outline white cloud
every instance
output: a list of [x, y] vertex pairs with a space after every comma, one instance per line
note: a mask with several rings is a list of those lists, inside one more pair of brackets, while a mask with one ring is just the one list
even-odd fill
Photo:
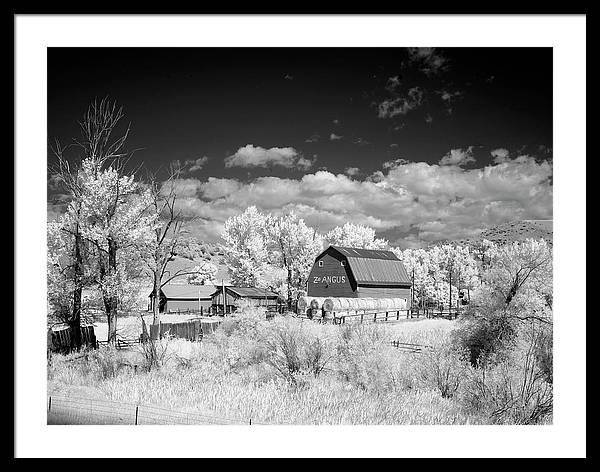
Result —
[[390, 169], [398, 166], [401, 165], [409, 164], [411, 162], [407, 160], [402, 158], [401, 158], [391, 161], [387, 161], [383, 163], [382, 168], [385, 169]]
[[360, 137], [359, 137], [355, 139], [354, 138], [353, 143], [362, 146], [371, 144], [370, 143], [370, 142]]
[[310, 169], [314, 164], [316, 160], [316, 154], [315, 156], [312, 160], [302, 157], [299, 158], [296, 163], [296, 167], [301, 170], [305, 171]]
[[507, 149], [503, 148], [499, 148], [491, 151], [491, 155], [493, 156], [494, 160], [495, 163], [499, 164], [507, 161], [509, 156], [509, 152]]
[[269, 149], [250, 144], [239, 148], [236, 153], [230, 156], [225, 159], [225, 167], [267, 167], [276, 165], [287, 168], [292, 168], [298, 165], [298, 161], [302, 159], [301, 167], [306, 169], [307, 160], [302, 158], [296, 149], [289, 147], [273, 147]]
[[445, 102], [451, 102], [460, 97], [464, 94], [463, 93], [459, 91], [451, 92], [445, 90], [441, 90], [436, 92], [439, 94], [441, 99]]
[[[299, 179], [282, 178], [270, 176], [256, 178], [249, 182], [211, 177], [207, 180], [185, 179], [181, 186], [186, 191], [181, 203], [187, 215], [199, 217], [202, 222], [196, 226], [200, 238], [218, 238], [218, 230], [229, 216], [242, 212], [248, 205], [255, 205], [261, 210], [276, 213], [296, 211], [312, 226], [323, 232], [348, 221], [371, 226], [397, 244], [417, 244], [419, 240], [428, 241], [450, 238], [459, 238], [475, 235], [488, 225], [499, 224], [516, 218], [531, 219], [552, 219], [552, 165], [547, 161], [538, 162], [527, 155], [498, 164], [474, 169], [467, 169], [454, 165], [438, 165], [399, 159], [390, 162], [386, 169], [378, 171], [362, 179], [357, 179], [352, 168], [346, 169], [346, 175], [322, 171], [307, 174]], [[411, 231], [405, 242], [400, 236]]]
[[389, 92], [393, 92], [397, 90], [400, 86], [400, 81], [398, 76], [389, 77], [385, 87]]
[[465, 149], [453, 149], [448, 152], [439, 162], [439, 164], [444, 166], [448, 165], [459, 166], [463, 166], [470, 162], [476, 162], [472, 152], [473, 150], [473, 145]]
[[356, 167], [347, 167], [345, 170], [345, 174], [349, 176], [355, 176], [360, 173], [360, 169]]
[[194, 172], [202, 169], [206, 163], [207, 163], [209, 158], [207, 156], [203, 156], [203, 157], [193, 160], [186, 160], [185, 164], [190, 165], [189, 170], [189, 172]]
[[411, 48], [408, 48], [409, 62], [419, 65], [421, 71], [429, 76], [437, 74], [448, 69], [448, 59], [440, 52], [436, 48], [430, 47], [415, 47]]
[[333, 141], [334, 140], [339, 140], [343, 138], [343, 136], [337, 135], [335, 133], [331, 133], [329, 139]]
[[378, 114], [379, 118], [391, 118], [398, 115], [404, 115], [420, 106], [423, 98], [423, 91], [418, 87], [414, 87], [408, 90], [407, 95], [394, 98], [390, 98], [383, 101], [378, 105]]
[[320, 135], [316, 133], [313, 133], [312, 135], [305, 140], [305, 142], [312, 143], [310, 142], [315, 142], [319, 141], [320, 137]]

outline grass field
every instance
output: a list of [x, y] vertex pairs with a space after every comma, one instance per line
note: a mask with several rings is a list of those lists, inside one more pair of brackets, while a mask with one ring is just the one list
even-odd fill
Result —
[[[325, 325], [284, 316], [267, 321], [253, 313], [244, 313], [224, 321], [214, 333], [195, 343], [179, 339], [165, 339], [156, 345], [161, 367], [145, 368], [146, 359], [141, 344], [129, 350], [102, 349], [83, 353], [53, 356], [48, 368], [48, 394], [77, 398], [92, 398], [160, 407], [178, 411], [229, 418], [251, 418], [258, 423], [283, 424], [485, 424], [502, 422], [506, 419], [493, 418], [469, 397], [477, 373], [448, 346], [458, 321], [420, 319], [390, 324], [340, 325]], [[420, 354], [404, 352], [391, 346], [391, 340], [433, 346]]]
[[[292, 381], [263, 359], [259, 360], [262, 340], [259, 331], [268, 323], [251, 320], [247, 326], [225, 327], [199, 343], [176, 340], [165, 341], [166, 359], [162, 368], [147, 372], [140, 369], [132, 376], [132, 365], [144, 363], [139, 350], [117, 351], [105, 349], [89, 354], [87, 358], [72, 356], [55, 356], [49, 369], [48, 393], [99, 398], [127, 402], [136, 402], [184, 411], [221, 415], [227, 417], [253, 417], [257, 422], [307, 424], [436, 424], [478, 422], [431, 389], [400, 388], [402, 383], [411, 380], [400, 375], [401, 371], [409, 372], [419, 360], [405, 354], [399, 353], [382, 341], [394, 339], [435, 343], [452, 328], [452, 322], [433, 320], [398, 323], [392, 326], [366, 326], [364, 336], [373, 336], [373, 345], [357, 345], [355, 349], [362, 352], [360, 362], [365, 365], [341, 366], [333, 351], [341, 331], [339, 326], [321, 325], [308, 321], [287, 320], [277, 328], [296, 330], [300, 335], [309, 334], [329, 345], [332, 351], [322, 355], [331, 356], [318, 377], [300, 368]], [[370, 381], [362, 376], [379, 376]]]

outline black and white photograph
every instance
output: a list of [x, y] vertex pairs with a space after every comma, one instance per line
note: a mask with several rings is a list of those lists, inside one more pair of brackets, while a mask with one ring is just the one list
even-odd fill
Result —
[[[485, 433], [541, 435], [566, 429], [565, 420], [585, 425], [585, 182], [566, 175], [574, 171], [585, 177], [585, 15], [568, 19], [583, 30], [583, 76], [569, 75], [574, 89], [564, 91], [560, 48], [545, 40], [511, 43], [462, 42], [405, 34], [399, 43], [313, 41], [308, 44], [244, 41], [257, 18], [237, 17], [235, 41], [160, 42], [67, 42], [79, 27], [38, 48], [44, 71], [39, 92], [46, 101], [29, 123], [45, 125], [35, 136], [43, 155], [21, 157], [18, 144], [30, 138], [16, 108], [16, 176], [31, 173], [36, 193], [29, 198], [17, 178], [15, 218], [24, 217], [43, 239], [34, 244], [16, 234], [15, 244], [35, 246], [35, 278], [17, 277], [15, 324], [26, 340], [17, 339], [15, 376], [24, 375], [19, 363], [20, 344], [39, 374], [26, 387], [36, 390], [37, 434], [71, 436], [81, 424], [101, 437], [113, 430], [162, 447], [157, 435], [168, 436], [171, 427], [188, 426], [185, 442], [218, 433], [229, 446], [216, 452], [200, 448], [184, 454], [237, 456], [234, 443], [268, 433], [277, 438], [259, 441], [262, 455], [378, 455], [377, 446], [389, 448], [383, 455], [452, 455], [438, 443], [468, 432], [486, 443]], [[584, 99], [576, 116], [579, 147], [557, 142], [566, 116], [556, 109], [570, 93]], [[574, 385], [568, 375], [580, 378], [579, 400], [568, 404], [584, 415], [566, 415], [555, 399]], [[23, 310], [19, 297], [38, 281], [42, 282], [35, 312]], [[458, 455], [511, 455], [489, 444], [479, 452], [467, 450], [467, 436]], [[121, 28], [127, 17], [98, 17], [100, 29]], [[585, 430], [578, 430], [571, 445], [574, 455], [585, 455]], [[584, 348], [583, 356], [571, 364], [562, 354], [574, 343]], [[547, 443], [531, 447], [531, 453], [561, 454]], [[19, 199], [38, 202], [28, 217], [19, 208]], [[180, 21], [224, 22], [229, 18], [190, 17]], [[413, 427], [421, 427], [411, 452], [406, 445]], [[15, 90], [30, 79], [16, 70]], [[360, 437], [378, 435], [362, 452]], [[288, 430], [294, 434], [280, 450], [277, 445]], [[183, 451], [174, 449], [150, 454], [178, 455]], [[311, 17], [303, 17], [302, 28], [310, 30]], [[353, 34], [342, 25], [339, 30], [345, 39]], [[23, 267], [16, 249], [16, 271]], [[139, 19], [159, 23], [160, 16]], [[388, 17], [410, 23], [411, 17]], [[119, 455], [146, 453], [133, 449]], [[569, 219], [580, 219], [575, 230]]]

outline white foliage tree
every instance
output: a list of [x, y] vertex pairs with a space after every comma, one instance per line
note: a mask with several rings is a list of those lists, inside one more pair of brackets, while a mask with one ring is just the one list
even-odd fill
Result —
[[216, 285], [215, 277], [218, 269], [216, 265], [208, 261], [201, 261], [200, 263], [192, 268], [187, 278], [188, 283], [195, 285], [202, 285], [211, 284]]
[[268, 217], [266, 222], [271, 243], [273, 247], [275, 256], [274, 260], [277, 265], [285, 271], [285, 284], [287, 288], [287, 295], [288, 305], [291, 304], [293, 296], [298, 295], [300, 291], [304, 289], [312, 265], [317, 255], [323, 250], [323, 240], [316, 230], [307, 226], [302, 218], [293, 213], [277, 217]]
[[225, 222], [222, 237], [224, 241], [224, 256], [229, 272], [232, 283], [237, 286], [256, 287], [267, 287], [268, 281], [265, 277], [268, 270], [270, 253], [269, 248], [269, 236], [266, 225], [267, 217], [257, 210], [256, 206], [250, 206], [242, 214], [231, 217]]
[[157, 216], [148, 211], [152, 201], [150, 193], [142, 189], [132, 176], [123, 175], [119, 168], [111, 166], [103, 170], [95, 159], [85, 159], [82, 163], [80, 179], [82, 188], [81, 215], [82, 227], [81, 232], [83, 237], [92, 244], [96, 252], [96, 279], [104, 304], [108, 321], [108, 341], [113, 344], [116, 340], [116, 325], [119, 302], [127, 294], [131, 293], [130, 280], [140, 277], [142, 270], [141, 259], [137, 248], [149, 245]]
[[66, 322], [71, 321], [74, 300], [73, 295], [76, 289], [77, 282], [74, 276], [74, 266], [76, 262], [73, 257], [74, 251], [74, 239], [71, 234], [64, 229], [67, 224], [66, 217], [62, 216], [58, 221], [49, 222], [47, 226], [47, 246], [48, 250], [47, 261], [47, 297], [50, 313], [55, 321]]
[[347, 222], [342, 227], [338, 226], [329, 231], [324, 237], [328, 244], [336, 246], [370, 249], [385, 249], [389, 244], [387, 240], [376, 237], [375, 230], [367, 226]]
[[511, 316], [520, 317], [532, 316], [541, 318], [547, 318], [552, 308], [552, 282], [553, 276], [552, 251], [545, 240], [528, 239], [501, 246], [496, 246], [489, 251], [490, 267], [484, 274], [484, 283], [490, 288], [491, 292], [501, 303], [505, 312], [511, 312]]

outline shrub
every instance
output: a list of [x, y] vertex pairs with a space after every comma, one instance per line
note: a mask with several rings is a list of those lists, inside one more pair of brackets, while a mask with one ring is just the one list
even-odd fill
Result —
[[534, 330], [519, 334], [514, 347], [499, 361], [491, 354], [481, 359], [476, 368], [470, 367], [464, 386], [462, 402], [468, 409], [487, 415], [491, 423], [532, 424], [543, 422], [551, 417], [553, 406], [553, 389], [537, 359], [539, 333]]
[[268, 324], [268, 328], [263, 334], [261, 341], [265, 349], [264, 358], [267, 364], [273, 368], [276, 372], [290, 383], [296, 386], [305, 384], [303, 378], [307, 373], [317, 377], [325, 368], [333, 356], [333, 345], [327, 334], [327, 330], [320, 330], [314, 325], [308, 323], [304, 324], [292, 318], [276, 318]]
[[445, 398], [451, 398], [458, 390], [468, 367], [467, 354], [465, 350], [455, 344], [449, 343], [445, 344], [424, 352], [419, 367], [420, 379], [424, 387], [434, 389], [440, 392], [441, 396]]
[[487, 357], [489, 360], [491, 354], [500, 354], [509, 346], [516, 334], [515, 328], [509, 319], [501, 315], [494, 315], [487, 317], [467, 317], [461, 322], [462, 326], [454, 331], [454, 340], [460, 349], [465, 349], [469, 355], [469, 360], [473, 366], [476, 366], [482, 358]]
[[366, 391], [385, 391], [400, 385], [405, 386], [410, 386], [411, 382], [407, 382], [407, 374], [411, 369], [406, 370], [408, 364], [390, 344], [390, 340], [386, 328], [376, 325], [360, 325], [345, 327], [340, 331], [336, 348], [337, 353], [336, 360], [336, 373], [344, 380], [354, 386]]
[[146, 338], [145, 341], [140, 343], [138, 351], [141, 355], [142, 359], [142, 366], [146, 371], [150, 371], [155, 368], [160, 368], [170, 359], [169, 346], [171, 338], [168, 334], [164, 334], [162, 339], [154, 340], [149, 337]]

